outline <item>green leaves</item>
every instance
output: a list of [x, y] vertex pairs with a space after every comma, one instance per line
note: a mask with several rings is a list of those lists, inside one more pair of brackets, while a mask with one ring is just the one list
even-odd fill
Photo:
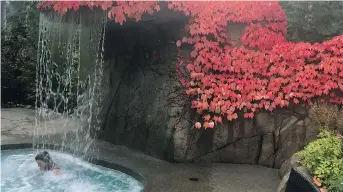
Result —
[[7, 102], [26, 104], [33, 104], [34, 100], [33, 96], [35, 91], [35, 70], [37, 54], [38, 36], [39, 14], [35, 8], [38, 2], [9, 2], [8, 7], [6, 26], [2, 28], [1, 43], [1, 58], [2, 68], [1, 72], [2, 90], [2, 101], [6, 103]]
[[[318, 136], [319, 138], [311, 143], [303, 150], [297, 153], [304, 159], [301, 162], [302, 165], [310, 169], [315, 177], [323, 180], [324, 186], [331, 191], [339, 192], [343, 191], [343, 185], [339, 185], [336, 181], [343, 181], [343, 167], [342, 144], [342, 140], [338, 137], [332, 133], [326, 130], [322, 130]], [[330, 190], [330, 189], [336, 188], [334, 190]]]

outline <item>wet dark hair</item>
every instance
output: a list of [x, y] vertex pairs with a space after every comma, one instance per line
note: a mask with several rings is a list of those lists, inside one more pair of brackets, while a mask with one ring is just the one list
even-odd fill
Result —
[[35, 160], [40, 160], [46, 163], [49, 163], [51, 160], [50, 154], [46, 151], [44, 151], [36, 155]]
[[55, 168], [58, 168], [59, 169], [57, 165], [55, 164], [50, 155], [47, 151], [44, 151], [36, 155], [35, 160], [37, 160], [35, 161], [40, 160], [46, 163], [47, 164], [45, 168], [43, 169], [47, 170], [51, 170]]

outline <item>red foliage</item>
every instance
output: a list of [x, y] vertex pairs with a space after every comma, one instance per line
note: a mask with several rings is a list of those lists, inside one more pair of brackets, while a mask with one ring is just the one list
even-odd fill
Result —
[[[208, 124], [213, 122], [222, 123], [221, 116], [225, 116], [229, 121], [238, 118], [237, 112], [243, 110], [245, 118], [253, 118], [256, 111], [263, 109], [271, 111], [277, 107], [287, 107], [291, 102], [298, 103], [302, 102], [312, 103], [315, 98], [325, 95], [330, 96], [330, 102], [342, 103], [342, 99], [335, 96], [335, 90], [343, 91], [343, 67], [342, 54], [343, 36], [336, 37], [322, 44], [296, 43], [286, 42], [285, 38], [287, 22], [286, 16], [277, 2], [201, 2], [197, 3], [191, 2], [174, 2], [170, 4], [170, 8], [185, 12], [186, 15], [190, 15], [189, 37], [177, 42], [177, 46], [181, 49], [183, 43], [194, 44], [194, 48], [190, 53], [190, 61], [181, 60], [185, 65], [190, 75], [189, 86], [187, 92], [193, 98], [192, 107], [197, 109], [198, 113], [203, 115], [203, 128], [212, 128]], [[241, 42], [244, 47], [235, 45], [230, 40], [227, 29], [228, 23], [246, 23], [247, 26], [244, 33], [241, 37]], [[199, 123], [195, 127], [200, 128]]]
[[286, 41], [285, 37], [286, 33], [286, 30], [287, 22], [282, 22], [278, 23], [269, 23], [264, 25], [260, 23], [256, 24], [252, 24], [252, 23], [247, 27], [246, 28], [244, 33], [241, 37], [241, 40], [244, 46], [251, 48], [256, 48], [261, 51], [270, 50], [274, 45], [282, 43]]
[[[287, 23], [287, 18], [278, 2], [272, 2], [169, 2], [168, 7], [173, 10], [182, 12], [190, 18], [186, 29], [190, 35], [176, 42], [179, 51], [178, 62], [176, 66], [177, 75], [181, 82], [187, 89], [186, 93], [193, 98], [192, 105], [203, 118], [203, 124], [196, 122], [195, 128], [213, 128], [216, 123], [222, 123], [222, 116], [226, 117], [230, 121], [239, 117], [237, 112], [243, 110], [245, 118], [253, 118], [256, 111], [263, 109], [271, 111], [277, 107], [287, 107], [291, 102], [298, 103], [312, 103], [314, 99], [325, 96], [329, 97], [329, 102], [342, 104], [343, 100], [334, 93], [343, 92], [343, 34], [321, 44], [299, 43], [287, 42], [285, 38]], [[108, 12], [108, 16], [121, 24], [128, 18], [135, 18], [138, 22], [144, 12], [151, 13], [160, 9], [157, 2], [114, 2], [102, 1], [81, 2], [47, 2], [41, 3], [40, 8], [47, 7], [63, 13], [70, 9], [78, 10], [79, 6], [100, 7]], [[243, 46], [236, 45], [230, 38], [228, 31], [228, 25], [234, 23], [245, 23], [247, 27], [240, 39]], [[188, 58], [182, 57], [184, 43], [193, 45], [194, 49], [190, 51]]]
[[159, 11], [160, 9], [158, 2], [150, 1], [145, 2], [143, 1], [86, 1], [43, 1], [38, 5], [38, 9], [42, 10], [43, 9], [52, 9], [62, 14], [63, 14], [69, 10], [77, 11], [81, 6], [85, 6], [91, 8], [91, 9], [96, 8], [100, 8], [108, 11], [108, 18], [113, 19], [117, 22], [121, 24], [126, 21], [126, 18], [134, 18], [138, 22], [141, 18], [143, 13], [147, 13], [152, 14], [156, 11]]

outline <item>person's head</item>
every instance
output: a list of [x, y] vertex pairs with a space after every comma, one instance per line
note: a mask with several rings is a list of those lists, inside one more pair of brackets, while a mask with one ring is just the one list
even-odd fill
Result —
[[53, 162], [50, 155], [47, 151], [44, 151], [36, 155], [35, 159], [37, 163], [39, 168], [41, 169], [39, 170], [45, 171], [49, 170]]

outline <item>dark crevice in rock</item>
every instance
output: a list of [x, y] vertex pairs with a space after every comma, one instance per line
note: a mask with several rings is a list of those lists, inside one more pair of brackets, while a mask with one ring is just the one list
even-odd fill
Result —
[[[279, 130], [278, 139], [278, 146], [276, 150], [275, 150], [273, 155], [275, 155], [273, 163], [273, 168], [277, 167], [276, 166], [275, 163], [276, 165], [276, 160], [277, 154], [278, 152], [285, 142], [287, 138], [286, 136], [283, 140], [281, 140], [281, 136], [282, 128], [285, 128], [281, 126], [280, 125], [278, 132]], [[290, 124], [291, 128], [289, 128], [293, 130], [295, 125], [301, 120], [297, 119], [291, 126]], [[281, 123], [282, 126], [283, 124], [283, 122], [287, 119], [283, 119]]]
[[[277, 116], [274, 116], [274, 124], [275, 128], [273, 129], [276, 131], [273, 131], [273, 138], [274, 150], [272, 155], [271, 156], [275, 157], [273, 158], [273, 162], [272, 167], [275, 167], [276, 156], [273, 156], [278, 152], [279, 146], [278, 141], [280, 141], [280, 133], [281, 127], [282, 126], [278, 125], [277, 118]], [[278, 132], [278, 134], [275, 133]]]
[[300, 147], [302, 148], [309, 143], [307, 143], [307, 135], [306, 122], [304, 118], [303, 128], [304, 132], [303, 137], [303, 141], [306, 141], [302, 144], [304, 145]]
[[164, 151], [164, 159], [171, 161], [175, 160], [174, 159], [174, 149], [173, 151], [174, 143], [174, 135], [176, 131], [176, 127], [174, 125], [171, 131], [171, 133], [167, 141], [165, 153]]
[[[163, 156], [163, 158], [173, 162], [175, 162], [174, 151], [174, 139], [175, 135], [177, 132], [185, 129], [189, 127], [185, 126], [182, 126], [182, 129], [176, 127], [179, 125], [180, 125], [181, 118], [186, 117], [187, 117], [188, 112], [186, 107], [183, 107], [181, 112], [178, 112], [174, 115], [168, 115], [169, 119], [170, 122], [172, 118], [173, 119], [176, 119], [174, 124], [168, 129], [170, 129], [170, 133], [166, 139], [165, 146], [165, 150]], [[168, 106], [164, 106], [162, 107], [166, 107]], [[175, 94], [176, 90], [174, 93]], [[172, 94], [171, 92], [170, 94]]]
[[129, 108], [128, 106], [128, 109], [127, 109], [124, 122], [125, 122], [124, 127], [124, 131], [127, 131], [128, 129], [128, 122], [129, 124], [128, 120]]
[[[273, 158], [273, 163], [272, 168], [275, 168], [276, 155], [279, 151], [279, 148], [274, 148], [274, 150], [272, 154], [267, 157], [264, 161], [260, 162], [260, 164], [265, 162], [269, 160], [271, 158]], [[274, 134], [273, 135], [274, 137]]]
[[145, 127], [145, 131], [144, 134], [145, 132], [144, 143], [144, 151], [146, 151], [147, 153], [148, 141], [149, 137], [151, 133], [151, 132], [150, 128], [152, 124], [147, 127]]
[[124, 78], [126, 74], [126, 72], [129, 68], [129, 65], [127, 65], [127, 66], [123, 73], [121, 77], [121, 79], [117, 87], [117, 88], [112, 97], [109, 105], [106, 111], [105, 116], [102, 127], [103, 132], [106, 128], [107, 122], [109, 114], [115, 101], [115, 99], [119, 90], [120, 87], [123, 83]]
[[[276, 154], [277, 154], [279, 150], [282, 146], [283, 141], [281, 141], [281, 133], [283, 126], [282, 126], [285, 120], [286, 119], [282, 119], [280, 123], [279, 124], [276, 118], [275, 121], [275, 126], [276, 128], [273, 134], [274, 140], [274, 150], [273, 154], [274, 156], [273, 163], [272, 167], [274, 168], [276, 163]], [[292, 125], [292, 126], [293, 127], [295, 124]], [[284, 113], [279, 113], [282, 114]], [[286, 112], [285, 114], [287, 114]]]
[[255, 164], [258, 164], [262, 153], [263, 142], [264, 136], [260, 136], [260, 138], [258, 144], [256, 156], [255, 160]]
[[[197, 131], [195, 129], [191, 129], [190, 132], [189, 137], [192, 139], [188, 139], [187, 146], [187, 148], [185, 152], [184, 158], [186, 161], [191, 147], [195, 141], [196, 135], [197, 135]], [[192, 160], [191, 160], [192, 162], [194, 161]]]
[[[271, 158], [273, 158], [273, 162], [274, 160], [275, 162], [276, 154], [278, 151], [275, 152], [266, 158], [264, 161], [258, 163], [261, 164], [262, 164], [266, 162]], [[275, 168], [275, 165], [273, 165], [272, 168]]]
[[[276, 168], [276, 161], [277, 153], [279, 152], [281, 145], [282, 147], [286, 139], [282, 140], [281, 139], [281, 132], [282, 126], [279, 125], [279, 127], [273, 133], [274, 150], [274, 152], [269, 156], [265, 159], [266, 160], [260, 163], [262, 163], [270, 159], [271, 158], [273, 158], [273, 163], [272, 168]], [[291, 125], [291, 129], [294, 129], [294, 126], [301, 120], [297, 120], [296, 122]], [[276, 131], [278, 131], [278, 136], [276, 136]], [[282, 120], [281, 125], [283, 122]], [[276, 141], [277, 139], [277, 143]]]

